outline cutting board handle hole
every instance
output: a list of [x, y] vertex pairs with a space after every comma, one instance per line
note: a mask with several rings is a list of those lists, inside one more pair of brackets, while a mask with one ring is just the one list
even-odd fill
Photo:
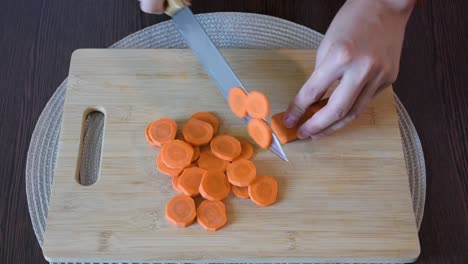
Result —
[[89, 186], [95, 184], [99, 177], [101, 164], [101, 158], [105, 119], [105, 110], [101, 107], [90, 107], [84, 111], [83, 118], [81, 135], [80, 150], [78, 157], [79, 157], [77, 169], [76, 179], [81, 186]]

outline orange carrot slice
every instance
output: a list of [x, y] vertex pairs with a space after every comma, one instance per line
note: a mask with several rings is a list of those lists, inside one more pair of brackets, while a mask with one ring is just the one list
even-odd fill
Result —
[[248, 192], [251, 199], [254, 203], [260, 206], [267, 206], [272, 204], [276, 202], [277, 196], [278, 188], [276, 179], [270, 176], [257, 176], [250, 184], [248, 187]]
[[158, 171], [168, 176], [173, 176], [171, 177], [178, 176], [183, 170], [183, 168], [177, 168], [175, 169], [167, 167], [162, 160], [161, 155], [162, 154], [159, 154], [156, 161]]
[[194, 147], [194, 154], [191, 161], [192, 162], [196, 161], [199, 157], [200, 153], [200, 149], [197, 145], [197, 147]]
[[215, 135], [218, 131], [220, 123], [218, 118], [213, 114], [209, 112], [198, 112], [194, 114], [189, 118], [194, 118], [205, 122], [210, 124], [213, 128], [213, 135]]
[[269, 116], [270, 108], [269, 102], [266, 96], [262, 93], [258, 91], [250, 91], [247, 98], [247, 105], [246, 103], [248, 115], [249, 114], [252, 118], [260, 118], [258, 119], [266, 118]]
[[178, 180], [179, 182], [179, 177], [180, 176], [176, 175], [172, 177], [172, 181], [171, 181], [173, 189], [177, 192], [180, 193], [182, 193], [181, 189], [180, 191]]
[[197, 222], [205, 229], [211, 231], [215, 231], [219, 229], [225, 225], [227, 221], [227, 217], [225, 205], [222, 201], [215, 201], [205, 200], [197, 207]]
[[186, 227], [193, 223], [196, 216], [196, 211], [194, 199], [190, 197], [183, 194], [178, 194], [170, 199], [166, 206], [166, 217], [170, 222], [179, 227]]
[[240, 143], [235, 137], [227, 135], [219, 135], [221, 136], [217, 136], [211, 141], [210, 145], [212, 153], [217, 157], [224, 160], [231, 161], [233, 160], [240, 155], [241, 151], [241, 147]]
[[213, 126], [208, 123], [195, 118], [191, 118], [182, 128], [182, 133], [185, 140], [187, 142], [194, 146], [201, 146], [205, 145], [209, 143], [213, 136]]
[[151, 124], [151, 123], [149, 124], [148, 125], [145, 130], [145, 136], [147, 141], [151, 146], [156, 147], [158, 146], [153, 142], [149, 136], [149, 131]]
[[218, 157], [214, 156], [210, 150], [206, 150], [206, 151], [201, 152], [198, 161], [198, 166], [203, 169], [208, 170], [212, 170], [216, 171], [225, 172], [229, 164], [229, 162], [225, 160], [219, 159]]
[[184, 169], [184, 170], [179, 177], [178, 184], [178, 188], [186, 195], [194, 197], [195, 196], [199, 195], [199, 188], [202, 177], [207, 173], [207, 171], [203, 169], [196, 167], [191, 167], [193, 168], [188, 168]]
[[232, 162], [228, 167], [226, 172], [228, 179], [231, 184], [236, 186], [243, 187], [247, 186], [255, 179], [256, 175], [256, 167], [252, 161], [245, 159], [241, 159]]
[[299, 127], [309, 119], [317, 112], [327, 104], [329, 98], [323, 99], [313, 104], [308, 108], [295, 126], [291, 128], [286, 128], [283, 124], [284, 116], [285, 112], [278, 113], [272, 116], [271, 121], [271, 125], [272, 129], [277, 136], [282, 145], [295, 140], [298, 139], [297, 135], [297, 131]]
[[252, 157], [253, 153], [253, 147], [248, 141], [243, 138], [239, 137], [236, 137], [239, 141], [241, 145], [241, 151], [240, 155], [234, 160], [243, 159], [249, 159]]
[[271, 145], [272, 139], [272, 134], [271, 130], [265, 121], [261, 119], [251, 119], [248, 123], [247, 127], [248, 133], [251, 137], [261, 148], [266, 149]]
[[229, 194], [231, 187], [231, 185], [228, 180], [226, 176], [223, 172], [217, 171], [208, 171], [202, 178], [199, 189], [199, 191], [203, 198], [214, 201], [215, 200], [222, 200], [226, 198]]
[[236, 196], [243, 199], [249, 199], [250, 197], [248, 191], [248, 187], [241, 187], [233, 185], [232, 186], [232, 191], [234, 194]]
[[234, 87], [230, 89], [228, 96], [228, 103], [230, 107], [232, 112], [239, 118], [243, 118], [247, 116], [247, 99], [248, 97], [246, 93], [242, 88], [238, 87]]
[[162, 148], [160, 153], [162, 161], [167, 167], [172, 168], [184, 168], [190, 164], [193, 156], [194, 151], [193, 147], [189, 144], [183, 141], [179, 140], [172, 140], [172, 141], [165, 143]]
[[161, 146], [175, 138], [177, 131], [177, 126], [176, 122], [172, 119], [168, 118], [162, 118], [160, 119], [155, 121], [149, 124], [148, 131], [148, 138], [152, 141], [154, 145], [159, 146]]

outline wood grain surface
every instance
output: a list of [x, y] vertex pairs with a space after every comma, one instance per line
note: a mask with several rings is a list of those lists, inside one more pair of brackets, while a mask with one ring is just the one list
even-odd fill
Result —
[[[126, 0], [35, 0], [5, 0], [0, 7], [0, 139], [0, 263], [46, 263], [31, 226], [26, 201], [24, 171], [28, 146], [35, 125], [42, 110], [52, 94], [67, 75], [71, 53], [77, 48], [105, 48], [129, 34], [167, 18], [142, 14], [137, 7], [136, 1]], [[464, 51], [468, 45], [468, 17], [466, 13], [468, 2], [464, 0], [429, 0], [414, 11], [408, 25], [401, 62], [400, 73], [394, 88], [410, 114], [422, 141], [426, 162], [428, 184], [424, 217], [419, 235], [421, 241], [422, 253], [417, 263], [464, 263], [468, 257], [468, 143], [467, 139], [468, 123], [468, 53]], [[195, 0], [194, 13], [225, 11], [236, 11], [260, 13], [287, 19], [309, 27], [323, 33], [344, 1], [266, 0], [244, 0], [240, 1], [218, 0]]]
[[[240, 199], [226, 199], [229, 224], [217, 233], [208, 233], [196, 224], [185, 229], [175, 228], [164, 218], [165, 206], [170, 197], [176, 194], [172, 189], [170, 179], [156, 170], [155, 161], [159, 150], [149, 146], [143, 134], [149, 122], [168, 116], [175, 119], [180, 128], [194, 112], [209, 111], [220, 117], [221, 125], [219, 133], [249, 138], [244, 121], [233, 115], [222, 96], [190, 50], [133, 50], [85, 49], [74, 52], [70, 68], [57, 161], [44, 245], [45, 256], [54, 261], [110, 261], [199, 262], [318, 262], [325, 261], [356, 262], [379, 261], [404, 263], [415, 260], [419, 254], [419, 243], [410, 194], [392, 89], [387, 89], [372, 102], [368, 109], [355, 123], [321, 141], [295, 142], [283, 146], [290, 163], [283, 162], [271, 152], [258, 149], [254, 159], [259, 175], [273, 176], [279, 181], [279, 201], [273, 206], [262, 208]], [[281, 112], [313, 69], [315, 52], [310, 50], [224, 50], [223, 54], [247, 89], [258, 90], [268, 95], [272, 113]], [[105, 113], [105, 121], [99, 179], [93, 186], [81, 186], [77, 183], [83, 120], [91, 108]]]

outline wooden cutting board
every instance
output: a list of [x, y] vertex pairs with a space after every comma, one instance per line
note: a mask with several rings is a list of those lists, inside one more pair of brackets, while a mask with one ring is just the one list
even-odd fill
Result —
[[[210, 110], [221, 118], [221, 132], [247, 137], [244, 123], [232, 115], [220, 93], [189, 50], [130, 50], [103, 49], [99, 50], [79, 50], [72, 55], [59, 148], [45, 238], [44, 253], [49, 260], [62, 261], [250, 262], [409, 262], [416, 259], [420, 251], [392, 89], [387, 89], [374, 100], [367, 111], [351, 125], [335, 134], [316, 141], [293, 142], [284, 147], [290, 162], [283, 162], [268, 151], [258, 150], [254, 159], [258, 167], [258, 174], [275, 176], [279, 183], [279, 197], [276, 205], [261, 208], [246, 200], [236, 199], [231, 195], [226, 201], [229, 219], [227, 225], [219, 232], [206, 232], [196, 223], [186, 229], [173, 227], [165, 218], [165, 204], [174, 193], [169, 178], [157, 172], [155, 162], [159, 150], [149, 146], [145, 140], [145, 128], [149, 122], [165, 116], [174, 118], [181, 126], [193, 112]], [[249, 90], [261, 90], [270, 97], [272, 113], [283, 111], [314, 68], [315, 51], [309, 50], [223, 50], [224, 55]], [[77, 181], [81, 137], [84, 117], [93, 109], [102, 110], [105, 114], [100, 173], [97, 182], [90, 186], [81, 186]]]

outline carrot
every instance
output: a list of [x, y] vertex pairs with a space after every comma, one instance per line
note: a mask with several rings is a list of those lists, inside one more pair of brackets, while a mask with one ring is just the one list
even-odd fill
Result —
[[145, 130], [145, 136], [147, 141], [151, 146], [156, 147], [158, 146], [153, 142], [149, 136], [149, 129], [151, 125], [151, 123], [149, 124], [148, 125]]
[[258, 91], [251, 91], [253, 92], [249, 92], [246, 105], [248, 114], [253, 118], [266, 118], [269, 116], [270, 108], [269, 102], [266, 96], [262, 93]]
[[267, 206], [272, 204], [276, 201], [277, 197], [278, 188], [276, 179], [270, 176], [257, 176], [250, 184], [248, 187], [248, 193], [252, 201], [256, 204], [260, 206]]
[[291, 128], [286, 128], [283, 124], [284, 116], [285, 112], [278, 113], [272, 116], [271, 121], [271, 125], [274, 132], [277, 136], [282, 145], [295, 140], [298, 139], [297, 135], [297, 131], [299, 127], [309, 119], [317, 112], [327, 104], [328, 99], [323, 99], [313, 104], [308, 108], [295, 126]]
[[199, 195], [199, 188], [202, 177], [207, 173], [207, 171], [203, 169], [196, 167], [191, 167], [193, 168], [188, 168], [184, 169], [184, 170], [179, 177], [178, 184], [179, 189], [186, 195], [194, 197], [195, 196]]
[[248, 191], [248, 187], [241, 187], [233, 185], [232, 186], [232, 192], [233, 192], [235, 196], [240, 197], [238, 198], [249, 199], [250, 197]]
[[241, 154], [234, 160], [243, 159], [249, 159], [252, 157], [253, 153], [253, 146], [246, 140], [242, 138], [238, 137], [237, 138], [241, 145]]
[[183, 170], [183, 168], [177, 168], [175, 169], [167, 167], [162, 160], [161, 155], [162, 154], [159, 154], [156, 161], [158, 170], [159, 171], [165, 175], [174, 177], [179, 175]]
[[241, 146], [239, 140], [232, 136], [226, 135], [219, 135], [221, 136], [217, 136], [211, 141], [210, 145], [212, 153], [217, 157], [224, 160], [231, 161], [233, 160], [240, 155], [241, 151]]
[[253, 140], [261, 147], [265, 149], [266, 149], [270, 146], [272, 139], [272, 133], [270, 128], [264, 120], [260, 119], [250, 119], [247, 126], [248, 133]]
[[197, 221], [205, 230], [215, 231], [219, 229], [225, 225], [227, 221], [226, 207], [222, 201], [215, 201], [205, 200], [197, 207]]
[[170, 199], [166, 206], [166, 217], [170, 222], [179, 227], [186, 227], [190, 225], [194, 220], [196, 216], [195, 202], [192, 198], [183, 194], [178, 194]]
[[208, 123], [195, 118], [191, 118], [184, 125], [182, 128], [182, 133], [185, 140], [187, 142], [194, 146], [201, 146], [205, 145], [209, 143], [213, 136], [213, 127]]
[[209, 112], [198, 112], [194, 114], [189, 118], [194, 118], [205, 122], [210, 124], [213, 128], [213, 135], [215, 135], [218, 131], [220, 123], [218, 118], [213, 114]]
[[179, 178], [179, 177], [180, 176], [176, 175], [172, 177], [172, 181], [171, 181], [173, 189], [177, 192], [180, 193], [182, 193], [181, 189], [179, 187], [179, 182], [178, 184]]
[[252, 161], [245, 159], [238, 159], [240, 160], [233, 161], [228, 167], [226, 172], [228, 179], [231, 184], [236, 186], [243, 187], [247, 186], [255, 179], [256, 175], [256, 167]]
[[239, 118], [243, 118], [247, 116], [247, 106], [246, 108], [248, 95], [247, 94], [242, 88], [238, 87], [234, 87], [230, 89], [228, 96], [228, 103], [230, 107], [232, 112]]
[[160, 153], [162, 161], [167, 167], [172, 168], [184, 168], [190, 164], [193, 156], [194, 150], [192, 146], [185, 142], [180, 140], [173, 140], [163, 145]]
[[199, 191], [203, 198], [214, 201], [215, 200], [222, 200], [226, 198], [229, 194], [231, 186], [226, 176], [223, 172], [217, 171], [211, 171], [209, 170], [202, 178], [199, 189]]
[[160, 119], [155, 121], [149, 124], [148, 129], [148, 137], [154, 145], [159, 146], [161, 146], [175, 138], [177, 131], [177, 126], [176, 122], [172, 119], [168, 118], [162, 118]]
[[214, 156], [210, 150], [206, 150], [206, 151], [201, 152], [198, 161], [198, 166], [203, 169], [208, 170], [212, 170], [216, 171], [225, 172], [229, 164], [229, 162], [218, 158], [218, 157]]
[[200, 154], [200, 149], [197, 145], [197, 147], [194, 147], [194, 154], [192, 158], [191, 162], [194, 162], [199, 158]]

